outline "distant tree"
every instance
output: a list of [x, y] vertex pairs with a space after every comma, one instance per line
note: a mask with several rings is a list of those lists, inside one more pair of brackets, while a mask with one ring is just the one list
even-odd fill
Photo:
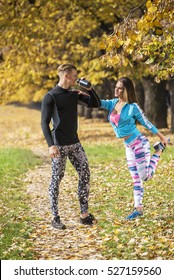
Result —
[[[174, 42], [174, 30], [173, 25], [174, 1], [172, 0], [165, 1], [161, 0], [148, 1], [141, 2], [136, 8], [132, 9], [126, 18], [122, 22], [115, 25], [114, 32], [110, 35], [103, 35], [103, 40], [100, 45], [101, 49], [106, 52], [102, 57], [108, 67], [114, 68], [117, 72], [119, 68], [119, 75], [127, 74], [137, 79], [142, 78], [142, 82], [144, 86], [145, 100], [145, 110], [149, 118], [159, 127], [167, 127], [167, 114], [166, 97], [165, 80], [170, 80], [174, 78], [174, 50], [173, 46]], [[140, 7], [144, 9], [144, 14], [138, 16], [133, 13]]]
[[173, 0], [164, 1], [160, 0], [147, 1], [131, 0], [66, 0], [62, 1], [50, 0], [0, 0], [0, 24], [1, 28], [0, 37], [0, 103], [15, 101], [25, 102], [41, 100], [44, 94], [58, 82], [56, 70], [58, 64], [67, 62], [74, 63], [80, 69], [80, 75], [90, 79], [98, 88], [102, 84], [101, 95], [112, 97], [112, 88], [113, 82], [119, 75], [128, 75], [136, 81], [143, 77], [147, 78], [149, 75], [155, 79], [154, 85], [158, 87], [157, 83], [172, 79], [173, 75]]
[[0, 102], [19, 101], [24, 102], [41, 100], [44, 93], [57, 83], [57, 76], [56, 69], [59, 63], [69, 62], [76, 64], [82, 75], [90, 79], [95, 84], [102, 83], [105, 78], [112, 78], [114, 71], [107, 71], [105, 63], [100, 59], [101, 53], [98, 47], [98, 44], [104, 32], [109, 33], [113, 32], [113, 24], [121, 22], [123, 18], [134, 6], [138, 4], [138, 0], [94, 0], [66, 0], [62, 1], [50, 0], [37, 0], [33, 1], [25, 0], [0, 0], [0, 7], [1, 12], [0, 19], [1, 30], [0, 35], [0, 52], [2, 59], [0, 61], [1, 65], [0, 74]]
[[[105, 50], [106, 54], [103, 57], [109, 67], [120, 68], [121, 66], [123, 72], [125, 71], [125, 67], [130, 67], [130, 72], [133, 66], [138, 70], [137, 73], [138, 77], [151, 75], [155, 77], [155, 81], [166, 80], [174, 77], [174, 51], [173, 47], [174, 39], [173, 17], [174, 9], [174, 1], [172, 0], [165, 1], [161, 0], [155, 0], [151, 1], [149, 0], [144, 2], [136, 8], [134, 8], [122, 22], [115, 25], [114, 32], [110, 36], [104, 35], [103, 40], [100, 47]], [[139, 17], [133, 15], [136, 10], [141, 7], [144, 7], [144, 14]]]
[[169, 80], [167, 84], [167, 88], [169, 92], [168, 101], [168, 105], [171, 109], [171, 132], [174, 133], [174, 79], [170, 80]]

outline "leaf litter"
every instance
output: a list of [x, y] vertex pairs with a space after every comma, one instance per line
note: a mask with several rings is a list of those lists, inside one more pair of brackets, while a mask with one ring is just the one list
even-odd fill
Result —
[[[5, 106], [1, 106], [1, 115], [6, 117], [0, 119], [4, 128], [0, 130], [2, 137], [0, 140], [0, 146], [12, 146], [27, 147], [43, 158], [44, 164], [31, 171], [26, 174], [25, 182], [27, 189], [31, 211], [29, 215], [33, 217], [32, 222], [33, 230], [29, 237], [32, 244], [30, 249], [34, 250], [38, 259], [66, 260], [111, 259], [174, 259], [174, 199], [169, 200], [166, 193], [166, 183], [172, 191], [174, 184], [174, 177], [173, 172], [174, 162], [172, 156], [169, 158], [168, 163], [163, 163], [159, 166], [155, 180], [148, 183], [145, 187], [145, 204], [151, 207], [146, 207], [143, 219], [127, 222], [123, 222], [122, 218], [123, 212], [129, 211], [132, 206], [132, 194], [126, 197], [126, 206], [123, 191], [126, 182], [127, 187], [132, 191], [131, 183], [129, 177], [120, 175], [120, 171], [115, 168], [116, 161], [104, 167], [105, 176], [103, 174], [103, 162], [96, 167], [91, 165], [91, 174], [95, 171], [97, 175], [92, 178], [93, 183], [97, 189], [91, 192], [90, 197], [98, 208], [97, 216], [100, 220], [100, 223], [90, 227], [79, 224], [79, 207], [77, 197], [77, 177], [71, 174], [66, 174], [61, 183], [59, 204], [61, 219], [66, 225], [67, 229], [62, 231], [53, 229], [50, 223], [51, 219], [48, 195], [48, 188], [51, 172], [51, 166], [47, 147], [43, 138], [40, 127], [40, 111], [9, 105]], [[111, 128], [106, 123], [98, 122], [91, 120], [81, 120], [84, 124], [79, 134], [82, 142], [99, 144], [104, 143], [115, 143], [115, 138]], [[119, 160], [119, 164], [125, 176], [127, 167]], [[106, 204], [107, 209], [105, 213], [99, 208], [102, 203]], [[106, 176], [112, 168], [112, 181]], [[12, 116], [15, 116], [15, 127], [11, 120]], [[95, 201], [97, 191], [97, 197], [99, 202]], [[115, 214], [121, 210], [119, 215]], [[98, 187], [102, 184], [102, 188]], [[157, 199], [153, 199], [156, 195]]]
[[[52, 228], [49, 202], [48, 197], [48, 188], [50, 173], [50, 164], [46, 164], [29, 173], [25, 181], [27, 184], [28, 192], [31, 197], [31, 207], [33, 210], [33, 219], [33, 223], [34, 231], [29, 239], [34, 245], [34, 250], [36, 251], [38, 259], [76, 259], [80, 260], [85, 259], [104, 259], [101, 246], [102, 240], [99, 234], [97, 225], [91, 226], [93, 227], [81, 225], [79, 221], [79, 208], [76, 191], [77, 187], [77, 179], [65, 174], [65, 178], [61, 181], [59, 205], [61, 219], [66, 226], [66, 230], [57, 230]], [[36, 212], [38, 219], [35, 219]], [[68, 187], [68, 194], [67, 191], [67, 185]]]

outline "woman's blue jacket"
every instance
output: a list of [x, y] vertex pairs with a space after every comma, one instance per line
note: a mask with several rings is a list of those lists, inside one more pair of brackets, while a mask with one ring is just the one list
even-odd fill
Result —
[[136, 124], [136, 120], [149, 130], [154, 134], [155, 134], [159, 131], [158, 130], [146, 117], [141, 109], [137, 103], [131, 103], [133, 104], [125, 103], [121, 110], [120, 114], [120, 118], [117, 126], [113, 123], [110, 120], [110, 115], [115, 107], [116, 103], [118, 102], [118, 98], [114, 98], [116, 99], [106, 100], [101, 100], [101, 108], [107, 109], [109, 111], [108, 118], [109, 121], [113, 128], [117, 138], [121, 138], [130, 135], [134, 135], [135, 137], [141, 134], [141, 132], [137, 129]]

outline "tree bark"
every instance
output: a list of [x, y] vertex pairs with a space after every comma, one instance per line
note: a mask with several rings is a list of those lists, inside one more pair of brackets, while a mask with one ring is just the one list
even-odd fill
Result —
[[171, 132], [174, 133], [174, 80], [169, 80], [167, 84], [167, 88], [169, 92], [170, 100], [169, 104], [171, 111]]
[[166, 100], [167, 96], [166, 83], [165, 81], [161, 81], [160, 83], [156, 83], [152, 77], [147, 77], [149, 78], [143, 78], [143, 84], [145, 95], [145, 99], [144, 110], [147, 117], [157, 128], [167, 128], [167, 104]]
[[91, 119], [92, 117], [92, 108], [84, 107], [84, 117], [87, 119]]
[[79, 116], [83, 117], [84, 115], [84, 109], [85, 111], [84, 107], [85, 108], [84, 106], [79, 104], [78, 107], [78, 116]]
[[136, 95], [138, 102], [138, 103], [142, 110], [144, 110], [144, 101], [145, 103], [144, 89], [141, 81], [139, 80], [135, 80], [135, 87]]

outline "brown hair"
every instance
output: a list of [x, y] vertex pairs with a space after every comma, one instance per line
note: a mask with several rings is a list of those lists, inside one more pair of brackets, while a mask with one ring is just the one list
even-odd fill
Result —
[[71, 64], [62, 64], [56, 69], [58, 70], [58, 74], [61, 72], [66, 72], [64, 71], [69, 72], [70, 72], [74, 69], [75, 70], [77, 70], [75, 66]]
[[130, 79], [126, 77], [123, 77], [118, 80], [123, 83], [123, 85], [127, 92], [128, 103], [134, 103], [134, 102], [138, 103], [135, 92], [134, 84], [133, 83], [131, 79], [130, 81]]

